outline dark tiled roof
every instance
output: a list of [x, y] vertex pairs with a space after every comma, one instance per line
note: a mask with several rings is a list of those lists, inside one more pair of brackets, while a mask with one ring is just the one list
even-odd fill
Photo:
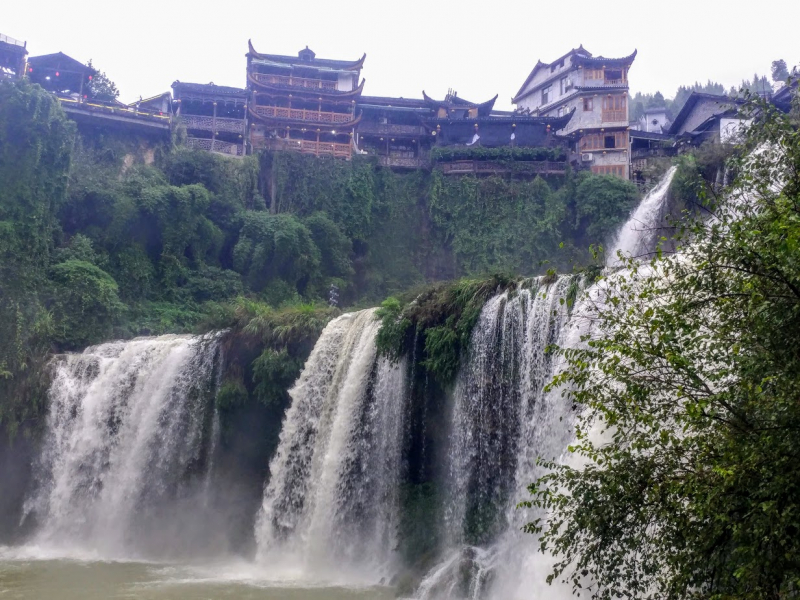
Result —
[[550, 63], [545, 63], [538, 59], [536, 64], [512, 100], [512, 102], [516, 101], [523, 93], [525, 89], [532, 80], [538, 71], [544, 68], [549, 68], [559, 63], [568, 57], [579, 53], [590, 57], [593, 55], [582, 47], [582, 43], [578, 48], [574, 48], [562, 56]]
[[585, 66], [624, 66], [628, 65], [634, 61], [638, 51], [634, 49], [633, 53], [627, 56], [618, 58], [608, 58], [600, 56], [596, 57], [577, 54], [572, 64], [577, 64]]
[[[366, 55], [355, 61], [347, 61], [324, 59], [317, 59], [312, 51], [307, 47], [296, 56], [265, 54], [258, 53], [254, 48], [250, 40], [248, 42], [249, 51], [248, 56], [249, 56], [287, 65], [338, 70], [359, 70], [363, 65]], [[311, 58], [301, 58], [299, 55], [303, 55]]]
[[97, 71], [61, 52], [56, 53], [30, 57], [27, 63], [34, 68], [60, 68], [71, 71], [82, 72], [89, 74], [93, 74]]
[[427, 108], [428, 106], [424, 99], [419, 99], [396, 97], [362, 96], [362, 95], [358, 101], [358, 105], [365, 104], [380, 106], [393, 107], [420, 108]]
[[206, 84], [190, 83], [176, 81], [171, 85], [172, 89], [179, 93], [196, 93], [208, 95], [242, 97], [246, 97], [248, 93], [244, 89], [226, 86], [221, 86], [210, 83]]
[[728, 96], [695, 92], [692, 93], [683, 106], [670, 127], [668, 133], [676, 135], [680, 128], [694, 109], [694, 108], [699, 101], [704, 100], [717, 102], [720, 106], [719, 114], [729, 110], [737, 104], [741, 103], [741, 100], [733, 99]]
[[664, 133], [652, 132], [631, 129], [629, 132], [632, 138], [663, 141], [674, 141], [675, 136], [668, 134]]

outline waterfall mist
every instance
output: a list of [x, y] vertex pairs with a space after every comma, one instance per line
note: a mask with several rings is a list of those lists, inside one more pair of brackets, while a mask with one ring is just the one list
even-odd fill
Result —
[[103, 557], [158, 556], [215, 551], [213, 512], [210, 508], [208, 479], [216, 430], [214, 403], [220, 365], [219, 333], [205, 336], [165, 336], [113, 342], [87, 348], [83, 353], [59, 356], [54, 362], [50, 397], [50, 409], [42, 453], [36, 469], [37, 487], [25, 506], [26, 517], [36, 519], [38, 527], [34, 543], [72, 553], [88, 553]]

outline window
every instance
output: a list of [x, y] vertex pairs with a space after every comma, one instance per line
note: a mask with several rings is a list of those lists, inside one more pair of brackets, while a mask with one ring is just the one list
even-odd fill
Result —
[[560, 78], [560, 95], [564, 95], [564, 94], [569, 92], [572, 88], [572, 83], [569, 76]]
[[558, 108], [558, 112], [557, 113], [558, 117], [560, 117], [564, 116], [566, 109], [566, 107], [562, 106]]
[[552, 86], [546, 86], [542, 91], [542, 105], [544, 105], [548, 103], [549, 102]]
[[587, 112], [593, 111], [593, 98], [584, 98], [583, 101], [583, 110]]
[[615, 137], [612, 133], [612, 135], [608, 135], [604, 136], [604, 148], [609, 149], [615, 148]]

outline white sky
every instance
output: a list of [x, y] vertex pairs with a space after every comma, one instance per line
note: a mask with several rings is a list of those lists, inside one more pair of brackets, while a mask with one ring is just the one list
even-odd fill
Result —
[[91, 59], [116, 82], [124, 102], [166, 91], [174, 80], [244, 87], [248, 37], [259, 52], [294, 55], [307, 44], [321, 58], [354, 60], [367, 53], [363, 75], [366, 79], [365, 95], [420, 97], [423, 89], [432, 97], [442, 97], [450, 86], [471, 101], [483, 101], [499, 93], [496, 108], [511, 109], [510, 101], [539, 57], [547, 63], [582, 43], [591, 53], [615, 58], [639, 49], [630, 76], [632, 93], [660, 91], [670, 98], [679, 85], [712, 79], [729, 87], [756, 73], [769, 75], [771, 61], [782, 57], [791, 66], [800, 62], [797, 28], [800, 23], [800, 0], [667, 0], [663, 1], [509, 0], [329, 0], [133, 0], [0, 0], [0, 33], [26, 41], [31, 56], [61, 51], [83, 62]]

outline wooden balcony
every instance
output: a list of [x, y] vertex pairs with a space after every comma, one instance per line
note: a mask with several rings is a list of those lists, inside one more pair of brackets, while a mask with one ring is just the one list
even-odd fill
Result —
[[196, 138], [189, 137], [186, 141], [187, 146], [197, 149], [205, 150], [211, 152], [233, 156], [244, 156], [244, 146], [241, 144], [236, 144], [219, 140]]
[[351, 158], [351, 145], [347, 144], [327, 142], [320, 142], [305, 140], [270, 139], [264, 141], [263, 145], [259, 144], [263, 148], [276, 151], [291, 151], [320, 156], [331, 156], [337, 158], [343, 158], [347, 159]]
[[334, 91], [338, 90], [338, 82], [289, 76], [284, 76], [271, 74], [251, 73], [251, 77], [256, 81], [265, 85], [275, 85], [295, 87], [305, 89]]
[[601, 118], [602, 118], [602, 122], [627, 122], [627, 111], [623, 109], [624, 110], [603, 110]]
[[265, 106], [255, 106], [252, 110], [256, 115], [269, 118], [297, 121], [302, 121], [311, 123], [332, 124], [349, 123], [355, 120], [354, 116], [349, 113], [338, 113], [299, 109], [292, 109], [283, 107]]
[[362, 120], [359, 124], [357, 130], [359, 134], [385, 135], [389, 136], [394, 135], [398, 135], [422, 136], [426, 133], [424, 127], [415, 125], [391, 124], [385, 124], [370, 122], [366, 122]]
[[510, 173], [524, 175], [551, 174], [564, 174], [566, 170], [566, 162], [540, 161], [516, 161], [512, 163], [496, 161], [473, 161], [465, 160], [439, 163], [438, 166], [445, 175], [472, 174], [483, 175], [506, 174]]
[[245, 123], [244, 119], [234, 119], [230, 118], [190, 115], [181, 115], [181, 119], [186, 128], [214, 132], [227, 132], [241, 134], [245, 134]]

